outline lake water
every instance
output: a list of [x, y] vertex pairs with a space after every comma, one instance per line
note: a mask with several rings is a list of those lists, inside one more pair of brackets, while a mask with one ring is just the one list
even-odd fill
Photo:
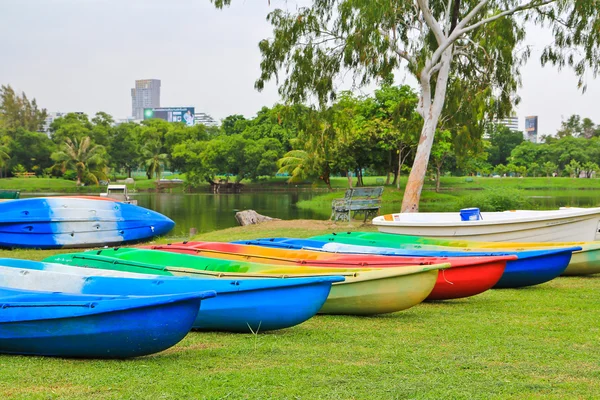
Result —
[[235, 216], [236, 211], [252, 209], [263, 215], [286, 220], [295, 219], [329, 219], [329, 213], [327, 209], [322, 213], [296, 208], [296, 202], [303, 200], [308, 200], [319, 193], [297, 191], [299, 192], [254, 192], [238, 194], [223, 194], [201, 193], [182, 194], [152, 193], [137, 193], [131, 197], [138, 201], [138, 205], [157, 211], [176, 221], [176, 226], [169, 236], [180, 237], [188, 235], [190, 228], [196, 228], [198, 233], [211, 231], [238, 226]]

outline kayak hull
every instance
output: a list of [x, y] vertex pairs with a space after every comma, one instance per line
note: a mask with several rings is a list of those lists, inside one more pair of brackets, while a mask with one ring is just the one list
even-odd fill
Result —
[[199, 309], [201, 298], [198, 294], [173, 295], [133, 298], [118, 296], [109, 297], [105, 296], [65, 295], [48, 292], [35, 292], [0, 288], [0, 352], [10, 354], [40, 355], [47, 356], [90, 358], [126, 358], [147, 355], [167, 349], [182, 340], [191, 328]]
[[[332, 284], [343, 279], [335, 277], [295, 278], [276, 280], [254, 279], [209, 279], [131, 274], [126, 272], [74, 267], [58, 264], [8, 259], [0, 259], [0, 286], [9, 286], [17, 288], [88, 294], [102, 294], [153, 295], [183, 293], [194, 291], [214, 290], [219, 295], [214, 299], [204, 302], [193, 324], [194, 329], [211, 331], [254, 332], [282, 329], [298, 325], [315, 315], [323, 305], [329, 294]], [[111, 272], [113, 276], [95, 276], [100, 272]]]

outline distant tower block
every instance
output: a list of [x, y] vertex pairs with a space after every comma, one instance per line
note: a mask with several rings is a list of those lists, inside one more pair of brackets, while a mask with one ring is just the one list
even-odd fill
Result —
[[132, 106], [132, 115], [136, 120], [140, 120], [144, 119], [144, 108], [155, 108], [160, 107], [160, 93], [161, 81], [157, 79], [147, 79], [145, 80], [135, 80], [135, 88], [131, 88]]

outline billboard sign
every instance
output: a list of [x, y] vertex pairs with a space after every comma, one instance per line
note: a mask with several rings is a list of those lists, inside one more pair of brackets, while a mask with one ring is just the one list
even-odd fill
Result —
[[525, 131], [528, 132], [537, 132], [538, 128], [538, 117], [536, 116], [529, 116], [525, 118]]
[[144, 120], [155, 118], [163, 119], [168, 122], [182, 122], [189, 126], [194, 126], [195, 107], [161, 107], [159, 108], [144, 108]]

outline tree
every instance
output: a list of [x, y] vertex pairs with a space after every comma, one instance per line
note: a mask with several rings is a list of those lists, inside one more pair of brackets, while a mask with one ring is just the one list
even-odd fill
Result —
[[274, 176], [278, 169], [278, 161], [282, 154], [282, 145], [277, 139], [266, 137], [255, 141], [250, 139], [244, 148], [244, 177], [249, 178], [255, 181], [262, 176]]
[[139, 126], [134, 123], [124, 123], [119, 125], [112, 130], [113, 134], [110, 141], [109, 150], [109, 156], [111, 161], [111, 165], [119, 169], [125, 169], [129, 178], [131, 178], [132, 169], [136, 167], [139, 164], [141, 155], [141, 148], [138, 134]]
[[585, 162], [582, 166], [582, 170], [584, 171], [587, 178], [592, 178], [594, 172], [598, 171], [598, 166], [595, 162], [587, 161], [589, 162]]
[[94, 126], [89, 120], [86, 114], [74, 113], [69, 113], [62, 117], [55, 119], [50, 126], [51, 138], [57, 144], [61, 145], [68, 138], [72, 141], [76, 140], [81, 141], [84, 137], [91, 136], [91, 132]]
[[105, 161], [105, 150], [103, 146], [94, 144], [88, 135], [80, 140], [76, 139], [66, 138], [61, 150], [52, 154], [52, 159], [64, 167], [70, 166], [74, 168], [77, 174], [77, 186], [81, 185], [84, 179], [91, 181], [98, 184], [99, 179], [107, 178], [104, 171]]
[[529, 165], [528, 171], [534, 178], [542, 172], [542, 168], [538, 163], [534, 162]]
[[582, 126], [581, 117], [578, 115], [572, 115], [565, 121], [561, 121], [561, 128], [557, 132], [557, 138], [563, 138], [568, 136], [573, 137], [578, 137], [582, 134], [583, 130]]
[[263, 107], [252, 120], [248, 120], [244, 122], [245, 127], [241, 133], [246, 139], [259, 140], [265, 138], [272, 138], [278, 140], [282, 145], [286, 151], [291, 150], [290, 140], [293, 140], [297, 135], [296, 113], [305, 112], [305, 107], [301, 106], [288, 106], [277, 104], [273, 108]]
[[586, 139], [590, 139], [594, 136], [596, 135], [597, 129], [597, 128], [594, 123], [590, 118], [584, 118], [582, 121], [582, 136], [586, 138]]
[[144, 145], [142, 149], [142, 155], [144, 163], [146, 167], [146, 174], [149, 180], [154, 175], [158, 181], [167, 161], [167, 154], [162, 152], [162, 146], [159, 140], [151, 140]]
[[565, 167], [565, 171], [573, 178], [577, 178], [580, 176], [581, 168], [582, 168], [581, 163], [580, 163], [574, 159], [572, 159], [569, 164], [568, 163]]
[[488, 149], [489, 156], [489, 160], [493, 165], [500, 164], [506, 164], [510, 156], [512, 151], [524, 141], [522, 132], [512, 131], [505, 126], [494, 124], [488, 128], [489, 140], [491, 145]]
[[4, 127], [10, 131], [20, 128], [30, 131], [40, 131], [47, 116], [46, 109], [38, 109], [37, 103], [34, 98], [31, 102], [23, 92], [19, 97], [10, 85], [4, 86], [3, 84], [0, 88], [0, 127]]
[[440, 184], [441, 172], [444, 163], [452, 153], [452, 137], [450, 131], [443, 131], [437, 133], [434, 141], [430, 156], [435, 168], [436, 180], [436, 192], [440, 193], [439, 192], [440, 188]]
[[173, 151], [170, 158], [179, 166], [180, 170], [186, 174], [186, 182], [192, 187], [198, 187], [202, 182], [206, 181], [210, 183], [214, 183], [214, 173], [209, 166], [204, 164], [203, 154], [208, 142], [189, 140], [185, 142], [177, 144], [173, 147]]
[[7, 142], [6, 146], [11, 157], [8, 161], [9, 169], [20, 163], [27, 171], [34, 172], [38, 175], [42, 173], [44, 169], [50, 167], [53, 163], [51, 157], [52, 153], [56, 151], [56, 145], [48, 138], [46, 134], [37, 132], [31, 132], [19, 127], [14, 132], [11, 138]]
[[548, 161], [543, 164], [542, 168], [547, 177], [549, 177], [553, 174], [558, 170], [558, 166], [555, 164], [549, 161]]
[[314, 177], [314, 172], [310, 167], [311, 162], [309, 153], [303, 150], [292, 150], [283, 155], [285, 156], [278, 161], [279, 168], [278, 173], [287, 174], [289, 175], [288, 183], [297, 183]]
[[376, 129], [380, 147], [390, 152], [388, 170], [394, 174], [393, 184], [397, 184], [398, 190], [400, 185], [399, 177], [403, 166], [407, 159], [414, 151], [418, 145], [419, 133], [419, 127], [422, 123], [422, 118], [416, 111], [418, 100], [417, 94], [407, 85], [397, 87], [384, 84], [381, 88], [375, 91], [375, 104], [374, 115], [367, 116], [368, 124], [373, 124]]
[[221, 129], [222, 133], [229, 136], [242, 133], [246, 127], [248, 122], [243, 115], [231, 115], [225, 118], [224, 118], [221, 125]]
[[[600, 55], [595, 50], [600, 42], [600, 35], [596, 34], [600, 11], [595, 0], [423, 0], [401, 1], [375, 0], [312, 0], [310, 6], [298, 8], [294, 11], [275, 10], [267, 16], [273, 27], [273, 38], [261, 41], [259, 47], [262, 54], [261, 73], [254, 86], [260, 91], [271, 78], [279, 79], [281, 71], [285, 74], [279, 90], [286, 100], [301, 102], [314, 94], [321, 105], [335, 97], [336, 79], [350, 71], [358, 85], [365, 85], [376, 79], [389, 80], [402, 64], [417, 78], [420, 88], [418, 112], [423, 116], [421, 136], [402, 205], [402, 211], [417, 211], [434, 137], [445, 103], [448, 84], [452, 79], [474, 82], [483, 81], [493, 90], [489, 92], [489, 114], [500, 116], [509, 108], [519, 83], [519, 68], [529, 56], [529, 51], [519, 52], [525, 37], [525, 24], [539, 24], [553, 33], [554, 39], [542, 52], [541, 62], [561, 66], [571, 66], [579, 77], [579, 86], [585, 89], [583, 78], [589, 70], [598, 72]], [[218, 9], [230, 4], [232, 0], [211, 0]]]
[[503, 176], [511, 171], [503, 164], [499, 164], [494, 167], [494, 169], [495, 173], [501, 176]]
[[[522, 141], [519, 145], [513, 148], [508, 157], [504, 158], [504, 162], [509, 161], [518, 166], [528, 166], [538, 161], [545, 159], [547, 151], [547, 145], [541, 144], [537, 144], [527, 141]], [[504, 156], [503, 152], [498, 151], [495, 155], [500, 155]], [[509, 144], [506, 148], [510, 148]]]

